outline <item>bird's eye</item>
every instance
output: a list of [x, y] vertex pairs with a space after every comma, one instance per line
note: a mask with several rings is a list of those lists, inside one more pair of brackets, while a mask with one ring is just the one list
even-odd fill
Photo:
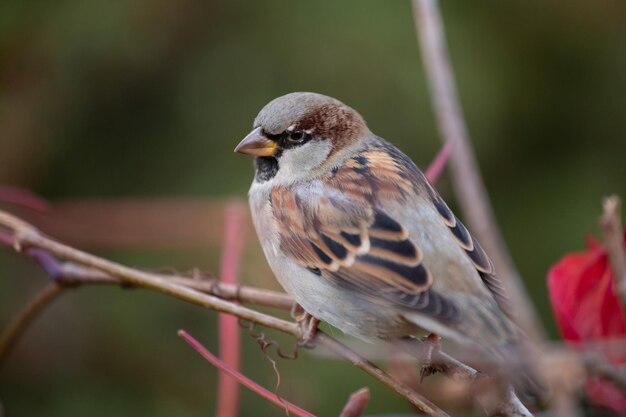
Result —
[[294, 130], [290, 132], [289, 131], [287, 137], [289, 141], [295, 142], [299, 142], [303, 140], [306, 136], [305, 132], [301, 130]]

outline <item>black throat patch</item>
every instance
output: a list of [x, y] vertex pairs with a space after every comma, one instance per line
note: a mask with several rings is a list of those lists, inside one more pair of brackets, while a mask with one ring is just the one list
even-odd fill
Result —
[[268, 181], [274, 177], [277, 173], [279, 168], [278, 161], [275, 157], [254, 157], [254, 164], [256, 172], [255, 176], [256, 182], [262, 183]]

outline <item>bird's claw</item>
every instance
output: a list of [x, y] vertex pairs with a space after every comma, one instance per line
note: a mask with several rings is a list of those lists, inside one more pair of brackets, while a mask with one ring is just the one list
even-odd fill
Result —
[[425, 343], [425, 350], [423, 355], [421, 359], [420, 382], [422, 382], [425, 378], [438, 372], [438, 368], [432, 365], [432, 359], [433, 351], [439, 351], [441, 348], [441, 338], [437, 335], [432, 333], [422, 338], [421, 341]]
[[312, 316], [312, 315], [305, 311], [304, 313], [296, 317], [296, 323], [300, 326], [301, 332], [301, 336], [298, 340], [298, 346], [306, 346], [310, 345], [316, 336], [320, 320]]

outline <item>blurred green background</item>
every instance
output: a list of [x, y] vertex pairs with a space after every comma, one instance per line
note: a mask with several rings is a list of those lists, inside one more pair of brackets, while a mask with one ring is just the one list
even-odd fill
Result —
[[[272, 98], [293, 91], [316, 91], [337, 97], [361, 112], [373, 131], [395, 143], [424, 168], [439, 148], [415, 34], [409, 1], [198, 1], [194, 0], [78, 1], [4, 0], [0, 6], [0, 183], [24, 187], [51, 199], [154, 197], [244, 198], [252, 176], [251, 160], [232, 153], [233, 146], [247, 133], [258, 110]], [[546, 270], [565, 252], [580, 249], [585, 232], [595, 232], [602, 196], [616, 192], [626, 198], [626, 5], [619, 0], [513, 2], [449, 0], [442, 3], [449, 45], [462, 102], [485, 180], [504, 234], [549, 333], [558, 338], [545, 292]], [[214, 411], [216, 371], [176, 337], [176, 329], [186, 328], [215, 350], [215, 314], [157, 294], [116, 288], [87, 288], [65, 294], [28, 332], [0, 370], [0, 398], [8, 416], [107, 416], [111, 415], [206, 416]], [[349, 393], [366, 384], [374, 390], [368, 414], [410, 411], [404, 402], [346, 363], [304, 355], [297, 361], [279, 360], [283, 396], [319, 415], [337, 415]], [[4, 323], [47, 278], [31, 261], [2, 249], [0, 253], [0, 323]], [[219, 246], [194, 250], [106, 250], [98, 254], [138, 267], [218, 270]], [[244, 335], [244, 373], [271, 389], [276, 382], [271, 366], [252, 339]], [[283, 412], [246, 390], [242, 391], [241, 416], [276, 416]], [[268, 274], [262, 258], [254, 256], [241, 275], [244, 282], [266, 286], [272, 283], [254, 281], [260, 268]], [[453, 199], [447, 177], [437, 185], [444, 196]], [[249, 250], [258, 255], [255, 236], [249, 237]]]

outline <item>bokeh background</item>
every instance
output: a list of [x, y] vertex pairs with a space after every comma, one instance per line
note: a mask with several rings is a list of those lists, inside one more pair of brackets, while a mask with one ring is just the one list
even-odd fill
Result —
[[[218, 273], [221, 212], [179, 220], [190, 203], [197, 215], [206, 200], [244, 199], [252, 176], [251, 161], [231, 150], [248, 131], [257, 112], [268, 100], [290, 91], [314, 91], [336, 96], [361, 112], [373, 131], [397, 144], [421, 166], [427, 165], [439, 146], [419, 54], [409, 1], [368, 0], [333, 2], [150, 0], [123, 1], [67, 0], [60, 1], [6, 0], [0, 4], [0, 184], [26, 187], [57, 204], [96, 211], [74, 210], [67, 223], [79, 222], [79, 233], [66, 239], [101, 255], [141, 268], [201, 269]], [[514, 2], [446, 0], [442, 4], [450, 50], [467, 122], [502, 230], [550, 335], [558, 339], [546, 295], [545, 272], [564, 253], [581, 248], [584, 234], [596, 231], [601, 197], [614, 192], [626, 197], [626, 5], [618, 0]], [[148, 291], [109, 288], [86, 288], [64, 294], [32, 327], [0, 369], [0, 399], [8, 416], [107, 416], [111, 415], [210, 416], [214, 410], [216, 371], [176, 337], [176, 330], [185, 327], [215, 351], [215, 314]], [[283, 396], [319, 415], [336, 415], [350, 392], [367, 385], [374, 391], [368, 414], [410, 411], [404, 402], [346, 363], [304, 354], [296, 361], [279, 360]], [[0, 249], [0, 325], [4, 323], [46, 280], [45, 274], [29, 260]], [[140, 202], [153, 217], [140, 219], [149, 239], [115, 240], [125, 232], [106, 208], [122, 201]], [[244, 331], [243, 372], [271, 389], [276, 384], [271, 365]], [[241, 280], [254, 285], [277, 288], [258, 250], [255, 236], [250, 232]], [[248, 391], [242, 391], [241, 416], [276, 416], [283, 412]], [[190, 230], [192, 242], [168, 236], [182, 227]], [[448, 200], [454, 200], [446, 176], [437, 186]], [[63, 219], [57, 214], [50, 227], [62, 235]], [[162, 204], [175, 204], [170, 217]]]

